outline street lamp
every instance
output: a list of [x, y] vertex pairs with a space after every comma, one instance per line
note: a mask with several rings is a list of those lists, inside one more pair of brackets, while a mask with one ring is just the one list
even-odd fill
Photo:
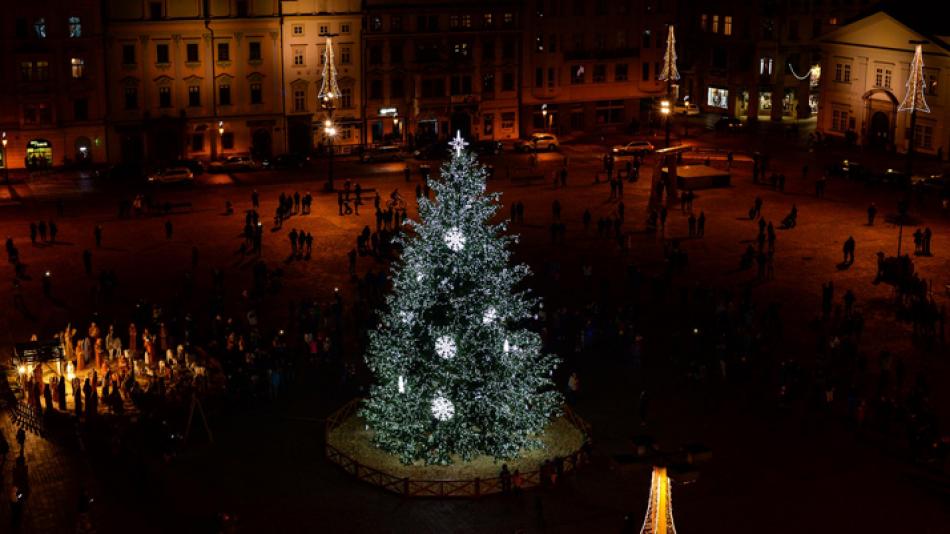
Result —
[[324, 125], [324, 130], [327, 137], [327, 145], [329, 149], [329, 155], [327, 179], [324, 190], [334, 191], [333, 172], [333, 160], [334, 156], [333, 141], [336, 131], [332, 121], [335, 108], [335, 102], [341, 93], [337, 81], [337, 73], [335, 65], [331, 38], [338, 34], [324, 33], [320, 35], [326, 37], [326, 43], [322, 75], [322, 83], [318, 97], [322, 106], [327, 111], [327, 118]]
[[223, 158], [224, 147], [223, 136], [224, 132], [224, 128], [223, 121], [219, 121], [218, 123], [218, 127], [217, 129], [219, 136], [218, 138], [221, 144], [221, 154]]
[[663, 99], [660, 103], [661, 106], [660, 109], [661, 114], [665, 117], [666, 124], [665, 139], [665, 146], [668, 147], [670, 146], [670, 121], [671, 107], [669, 99]]
[[7, 134], [4, 130], [2, 136], [3, 159], [4, 169], [5, 183], [9, 184], [9, 162], [7, 157], [6, 148], [8, 143]]

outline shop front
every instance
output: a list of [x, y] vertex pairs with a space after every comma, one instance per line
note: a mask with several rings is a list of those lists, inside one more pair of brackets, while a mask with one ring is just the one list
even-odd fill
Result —
[[27, 169], [35, 170], [36, 169], [44, 169], [52, 167], [53, 163], [52, 143], [45, 139], [32, 139], [27, 143], [25, 163]]

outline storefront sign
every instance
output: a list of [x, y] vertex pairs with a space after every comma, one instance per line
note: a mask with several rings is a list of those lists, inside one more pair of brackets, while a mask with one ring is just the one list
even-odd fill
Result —
[[379, 115], [383, 116], [387, 115], [391, 115], [393, 116], [398, 115], [398, 108], [394, 107], [387, 107], [385, 108], [380, 108], [379, 111]]
[[50, 148], [50, 142], [46, 140], [39, 139], [35, 140], [31, 140], [28, 144], [28, 148], [35, 149]]

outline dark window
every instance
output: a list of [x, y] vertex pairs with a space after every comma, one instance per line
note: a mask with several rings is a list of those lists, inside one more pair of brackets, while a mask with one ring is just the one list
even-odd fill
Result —
[[218, 53], [217, 60], [222, 62], [226, 61], [230, 61], [230, 56], [229, 52], [230, 50], [229, 43], [218, 43], [217, 49]]
[[585, 70], [583, 66], [575, 64], [571, 66], [571, 84], [583, 84], [585, 81]]
[[607, 0], [597, 0], [596, 3], [595, 13], [598, 15], [607, 15]]
[[136, 63], [135, 44], [123, 44], [122, 47], [122, 61], [124, 65], [135, 65]]
[[515, 53], [515, 44], [514, 40], [508, 39], [503, 42], [503, 46], [502, 55], [503, 59], [508, 60], [514, 59]]
[[195, 152], [199, 152], [203, 151], [204, 147], [204, 135], [200, 133], [196, 134], [193, 134], [191, 140], [191, 150]]
[[129, 110], [133, 110], [138, 108], [138, 100], [137, 98], [138, 92], [136, 87], [126, 87], [124, 93], [124, 105], [125, 109]]
[[495, 89], [495, 78], [493, 73], [483, 74], [482, 85], [482, 93], [494, 93]]
[[404, 90], [404, 83], [402, 78], [395, 77], [390, 79], [391, 85], [390, 97], [394, 99], [399, 99], [404, 98], [405, 91]]
[[394, 15], [390, 19], [391, 32], [401, 32], [403, 29], [403, 21], [402, 16]]
[[189, 86], [188, 91], [188, 98], [189, 106], [194, 107], [198, 107], [201, 105], [200, 90], [200, 86]]
[[236, 0], [236, 13], [238, 17], [248, 17], [248, 4], [246, 0]]
[[647, 82], [650, 78], [649, 69], [649, 63], [645, 62], [643, 63], [642, 64], [642, 80]]
[[651, 34], [650, 30], [645, 30], [642, 36], [642, 47], [645, 49], [650, 48], [651, 42]]
[[231, 105], [231, 90], [229, 85], [219, 85], [219, 104], [223, 106], [227, 106]]
[[515, 87], [515, 78], [513, 72], [508, 71], [503, 73], [502, 82], [502, 91], [514, 91]]
[[164, 87], [159, 87], [158, 93], [159, 97], [159, 108], [169, 108], [172, 106], [171, 101], [171, 88], [167, 86], [162, 86]]
[[383, 84], [382, 80], [378, 79], [372, 79], [370, 85], [370, 99], [383, 99]]
[[403, 63], [403, 43], [399, 42], [391, 43], [390, 48], [390, 63], [393, 65], [399, 65]]
[[548, 79], [547, 83], [549, 88], [553, 88], [555, 85], [556, 77], [555, 73], [555, 69], [553, 67], [549, 67], [548, 70]]
[[81, 98], [74, 100], [74, 119], [78, 121], [84, 121], [88, 119], [88, 100], [84, 98]]
[[537, 67], [535, 74], [535, 87], [538, 88], [542, 87], [544, 82], [544, 72], [542, 67]]
[[262, 103], [262, 87], [260, 83], [250, 83], [250, 100], [251, 104], [258, 104]]
[[199, 45], [196, 43], [186, 43], [186, 58], [187, 62], [191, 63], [195, 63], [199, 62]]
[[616, 64], [615, 67], [615, 78], [614, 76], [615, 81], [628, 81], [628, 65], [624, 63], [622, 64]]
[[169, 64], [169, 44], [157, 44], [156, 47], [156, 63], [161, 64]]
[[471, 76], [465, 75], [456, 75], [451, 77], [450, 84], [451, 95], [467, 95], [472, 93], [472, 89]]
[[417, 29], [416, 27], [417, 32], [425, 32], [427, 29], [427, 17], [424, 15], [418, 15], [417, 18]]
[[258, 61], [262, 60], [262, 49], [261, 42], [257, 41], [251, 41], [249, 44], [249, 50], [248, 59], [251, 61]]
[[424, 98], [429, 97], [444, 97], [445, 93], [444, 80], [441, 78], [436, 78], [432, 79], [422, 79], [422, 95]]
[[593, 83], [601, 83], [606, 82], [607, 74], [607, 66], [603, 64], [598, 64], [593, 66]]
[[382, 62], [382, 55], [383, 57], [382, 49], [382, 45], [373, 45], [369, 47], [369, 63], [372, 65], [380, 65]]
[[149, 18], [153, 20], [157, 20], [162, 18], [162, 2], [149, 2]]
[[226, 132], [221, 135], [221, 141], [222, 149], [227, 149], [229, 150], [234, 148], [234, 136], [233, 132]]

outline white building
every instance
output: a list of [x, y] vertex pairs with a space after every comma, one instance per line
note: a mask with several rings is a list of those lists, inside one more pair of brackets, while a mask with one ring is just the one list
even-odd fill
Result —
[[827, 35], [821, 40], [822, 68], [818, 130], [830, 136], [854, 135], [858, 144], [873, 148], [906, 153], [909, 136], [910, 114], [897, 110], [905, 95], [916, 41], [923, 41], [925, 96], [930, 112], [918, 112], [916, 122], [915, 151], [947, 157], [950, 152], [950, 77], [950, 36], [933, 35], [919, 27], [921, 23], [906, 23], [887, 11], [882, 10], [845, 25]]

